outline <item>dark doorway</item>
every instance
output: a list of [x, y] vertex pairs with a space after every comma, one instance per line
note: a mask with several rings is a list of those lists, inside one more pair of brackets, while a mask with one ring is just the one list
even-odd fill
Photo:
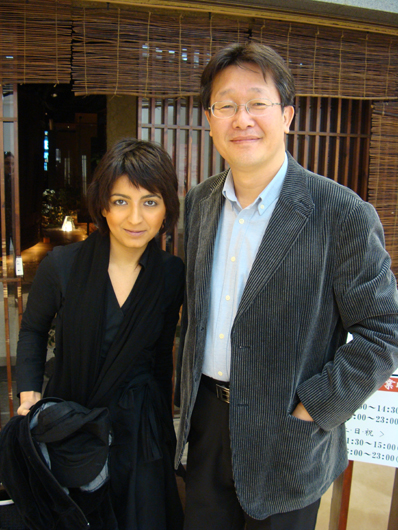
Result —
[[21, 246], [23, 250], [35, 244], [41, 239], [43, 226], [58, 226], [65, 215], [72, 215], [79, 222], [88, 222], [85, 200], [86, 191], [97, 163], [106, 150], [106, 96], [95, 96], [77, 97], [73, 93], [70, 85], [27, 84], [18, 86], [18, 101], [19, 117], [18, 124], [20, 201], [21, 209]]

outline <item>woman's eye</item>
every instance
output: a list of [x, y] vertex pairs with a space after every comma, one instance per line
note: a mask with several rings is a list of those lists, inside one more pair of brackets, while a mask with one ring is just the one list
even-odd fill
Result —
[[145, 200], [145, 205], [150, 206], [152, 207], [157, 205], [157, 202], [154, 200], [147, 200], [146, 202]]
[[121, 205], [125, 205], [126, 203], [127, 202], [123, 199], [117, 199], [112, 203], [118, 206]]

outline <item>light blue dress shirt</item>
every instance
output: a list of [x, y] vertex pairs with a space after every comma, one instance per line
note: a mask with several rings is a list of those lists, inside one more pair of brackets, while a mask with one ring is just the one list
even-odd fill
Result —
[[242, 209], [236, 196], [231, 171], [228, 173], [222, 193], [226, 199], [221, 214], [216, 237], [211, 282], [210, 307], [206, 339], [204, 361], [202, 373], [210, 377], [223, 381], [230, 381], [231, 344], [230, 339], [231, 330], [246, 283], [259, 247], [280, 194], [287, 169], [287, 157], [285, 153], [285, 160], [277, 174], [251, 205]]

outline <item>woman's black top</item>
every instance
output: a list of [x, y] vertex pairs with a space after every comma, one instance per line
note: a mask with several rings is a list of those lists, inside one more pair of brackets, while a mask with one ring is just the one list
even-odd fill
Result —
[[[85, 296], [85, 283], [76, 284], [71, 277], [78, 266], [78, 258], [86, 241], [63, 247], [57, 247], [41, 262], [29, 294], [26, 310], [23, 316], [17, 351], [17, 391], [42, 391], [44, 369], [47, 352], [48, 332], [56, 314], [55, 374], [48, 384], [44, 395], [77, 401], [86, 406], [107, 406], [110, 410], [114, 435], [110, 456], [110, 485], [112, 505], [119, 526], [111, 526], [105, 513], [93, 514], [90, 521], [92, 529], [114, 530], [182, 529], [182, 512], [175, 481], [173, 466], [175, 439], [171, 414], [173, 355], [174, 336], [183, 296], [184, 278], [184, 267], [181, 259], [158, 250], [152, 242], [140, 259], [141, 271], [129, 296], [121, 308], [118, 303], [108, 274], [103, 272], [104, 284], [97, 288], [103, 291], [103, 307], [92, 306], [87, 300], [96, 300], [96, 285], [87, 287], [90, 296]], [[90, 344], [81, 347], [86, 356], [95, 357], [95, 364], [88, 364], [79, 358], [79, 344], [85, 337], [85, 329], [76, 329], [80, 324], [76, 322], [73, 329], [67, 329], [65, 322], [71, 322], [70, 308], [75, 307], [78, 315], [80, 294], [83, 306], [89, 304], [88, 310], [81, 308], [81, 321], [85, 323], [88, 337], [101, 337], [98, 351], [90, 352]], [[151, 267], [153, 258], [157, 260], [155, 279], [144, 276]], [[91, 330], [91, 321], [97, 319], [97, 312], [101, 314], [98, 331]], [[155, 296], [157, 301], [145, 315], [145, 308]], [[74, 298], [75, 305], [65, 310], [65, 301]], [[138, 322], [130, 334], [127, 319]], [[137, 293], [145, 300], [144, 307], [136, 302]], [[125, 335], [119, 350], [115, 352], [115, 344], [120, 344], [123, 331]], [[95, 385], [95, 377], [100, 380], [99, 389]], [[108, 353], [115, 359], [110, 365]], [[87, 389], [83, 395], [79, 392], [81, 388]], [[129, 344], [132, 334], [134, 344]], [[108, 390], [101, 392], [103, 386]]]

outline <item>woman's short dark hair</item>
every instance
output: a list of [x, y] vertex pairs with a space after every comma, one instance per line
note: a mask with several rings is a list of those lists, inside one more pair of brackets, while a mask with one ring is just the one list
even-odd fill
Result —
[[141, 187], [153, 193], [160, 193], [164, 201], [166, 209], [166, 219], [159, 233], [171, 231], [177, 223], [179, 215], [178, 182], [175, 170], [169, 155], [162, 147], [152, 142], [139, 140], [132, 138], [125, 138], [120, 140], [111, 148], [107, 151], [96, 168], [93, 180], [88, 189], [87, 196], [88, 209], [92, 219], [102, 234], [109, 233], [108, 223], [102, 214], [103, 209], [108, 210], [111, 192], [116, 180], [122, 176], [127, 176], [132, 184], [137, 187]]
[[200, 96], [203, 107], [206, 111], [210, 106], [210, 102], [213, 82], [217, 74], [229, 66], [235, 65], [236, 66], [246, 67], [251, 64], [257, 65], [261, 70], [265, 80], [267, 73], [271, 76], [280, 95], [282, 107], [292, 106], [294, 102], [295, 90], [294, 80], [290, 70], [281, 56], [270, 47], [251, 42], [246, 44], [232, 44], [218, 51], [211, 59], [203, 71], [201, 78]]

